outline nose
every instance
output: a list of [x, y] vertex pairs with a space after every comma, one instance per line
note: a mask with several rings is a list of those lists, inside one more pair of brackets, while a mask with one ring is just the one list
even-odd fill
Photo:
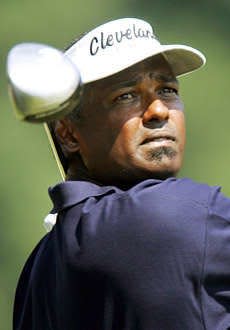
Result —
[[167, 106], [160, 100], [158, 99], [154, 99], [148, 106], [143, 116], [143, 123], [145, 124], [149, 122], [154, 120], [159, 122], [167, 120], [169, 116], [169, 110]]

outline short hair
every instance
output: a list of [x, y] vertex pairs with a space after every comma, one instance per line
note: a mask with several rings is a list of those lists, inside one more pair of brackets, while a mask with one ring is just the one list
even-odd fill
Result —
[[[81, 117], [82, 106], [81, 105], [81, 100], [80, 103], [69, 113], [65, 116], [68, 118], [72, 121], [74, 122], [78, 122], [78, 121]], [[74, 39], [64, 48], [64, 52], [65, 52], [69, 49], [77, 42], [85, 36], [88, 32], [84, 32]]]

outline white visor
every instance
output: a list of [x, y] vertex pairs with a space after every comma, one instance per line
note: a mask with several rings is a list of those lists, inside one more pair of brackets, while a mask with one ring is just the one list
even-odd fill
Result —
[[119, 72], [139, 62], [156, 55], [162, 53], [170, 65], [176, 77], [198, 69], [205, 64], [205, 56], [199, 51], [191, 47], [183, 45], [161, 45], [157, 39], [150, 24], [142, 20], [133, 18], [123, 18], [103, 24], [86, 34], [72, 45], [65, 53], [74, 63], [80, 71], [83, 84], [95, 81], [109, 76]]

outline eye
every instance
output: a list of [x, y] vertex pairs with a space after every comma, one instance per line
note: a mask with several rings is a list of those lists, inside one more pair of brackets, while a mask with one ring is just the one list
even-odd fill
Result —
[[135, 92], [125, 92], [127, 93], [123, 93], [117, 96], [114, 101], [120, 103], [126, 103], [131, 102], [135, 99], [136, 99], [137, 96]]
[[162, 88], [157, 92], [161, 95], [166, 97], [177, 96], [178, 94], [178, 90], [176, 88], [168, 87], [164, 87]]

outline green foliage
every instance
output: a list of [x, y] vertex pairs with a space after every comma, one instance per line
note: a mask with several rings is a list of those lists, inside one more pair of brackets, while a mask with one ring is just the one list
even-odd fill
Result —
[[47, 187], [61, 180], [42, 126], [19, 123], [14, 117], [11, 105], [8, 99], [5, 69], [7, 52], [15, 44], [26, 41], [32, 41], [46, 43], [62, 49], [76, 36], [98, 24], [110, 19], [127, 16], [144, 18], [153, 24], [162, 42], [184, 43], [200, 49], [207, 55], [207, 66], [191, 75], [180, 78], [182, 95], [185, 103], [187, 122], [187, 147], [184, 166], [180, 176], [188, 176], [194, 179], [216, 185], [221, 185], [226, 194], [230, 195], [230, 173], [228, 169], [230, 160], [229, 145], [229, 118], [230, 120], [228, 93], [229, 79], [229, 60], [230, 4], [229, 0], [195, 0], [191, 2], [176, 0], [112, 0], [87, 0], [83, 2], [71, 0], [62, 1], [46, 0], [35, 1], [23, 0], [0, 0], [1, 7], [0, 14], [1, 37], [0, 44], [0, 62], [1, 148], [0, 172], [1, 176], [1, 225], [0, 238], [1, 242], [0, 259], [0, 303], [1, 309], [0, 330], [11, 330], [13, 298], [17, 280], [24, 262], [34, 246], [45, 233], [42, 223], [44, 216], [49, 212], [51, 205], [47, 193]]

